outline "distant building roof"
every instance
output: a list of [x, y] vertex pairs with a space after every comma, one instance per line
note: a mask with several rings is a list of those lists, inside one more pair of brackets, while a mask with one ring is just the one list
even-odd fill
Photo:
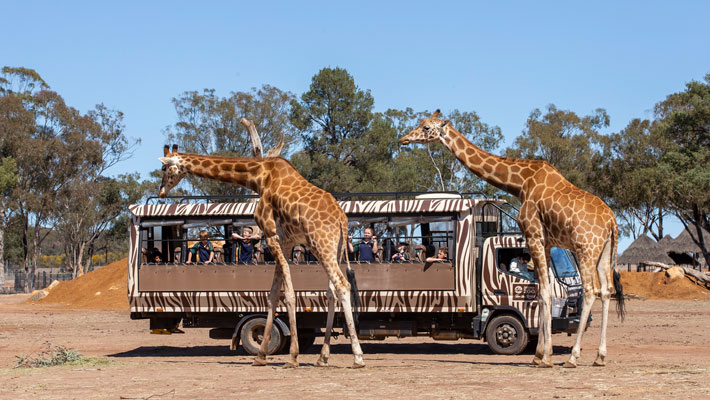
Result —
[[[669, 252], [670, 251], [681, 253], [690, 252], [697, 253], [701, 253], [701, 250], [691, 237], [690, 233], [686, 230], [683, 230], [673, 241], [671, 246], [667, 248]], [[704, 242], [706, 247], [710, 247], [710, 235], [707, 231], [703, 230], [703, 236]], [[697, 238], [696, 230], [692, 227], [693, 231], [693, 236]]]
[[674, 264], [674, 261], [668, 255], [662, 245], [646, 235], [642, 235], [633, 242], [622, 254], [617, 261], [618, 264], [639, 264], [645, 262], [659, 262], [667, 264]]

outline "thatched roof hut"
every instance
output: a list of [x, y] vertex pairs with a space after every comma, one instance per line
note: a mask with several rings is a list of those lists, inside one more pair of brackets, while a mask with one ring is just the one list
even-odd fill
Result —
[[674, 260], [669, 257], [664, 248], [657, 242], [646, 235], [642, 235], [631, 244], [622, 254], [617, 261], [618, 264], [633, 264], [637, 265], [646, 262], [659, 262], [667, 264], [674, 264]]
[[674, 240], [672, 236], [668, 234], [665, 235], [665, 236], [658, 241], [658, 244], [667, 251], [669, 251], [674, 250], [671, 248]]
[[[672, 245], [666, 249], [669, 251], [672, 251], [678, 253], [687, 253], [685, 252], [701, 253], [701, 250], [695, 243], [692, 239], [688, 231], [684, 229], [673, 241]], [[707, 231], [703, 230], [703, 236], [706, 247], [710, 245], [710, 235]], [[697, 237], [697, 235], [694, 226], [693, 229], [693, 236]]]

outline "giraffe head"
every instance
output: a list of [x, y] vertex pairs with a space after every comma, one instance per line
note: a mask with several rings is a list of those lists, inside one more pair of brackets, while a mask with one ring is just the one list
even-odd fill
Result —
[[164, 148], [164, 157], [159, 157], [159, 159], [163, 164], [162, 168], [163, 174], [163, 178], [160, 186], [159, 197], [162, 198], [166, 197], [169, 191], [180, 182], [181, 179], [186, 175], [187, 171], [179, 162], [178, 151], [178, 146], [173, 144], [172, 154], [170, 154], [168, 144]]
[[446, 137], [444, 127], [451, 122], [448, 120], [440, 120], [438, 117], [441, 112], [437, 109], [430, 118], [426, 118], [422, 120], [418, 127], [403, 137], [399, 139], [399, 145], [406, 145], [412, 143], [419, 143], [424, 144], [434, 142], [441, 141]]

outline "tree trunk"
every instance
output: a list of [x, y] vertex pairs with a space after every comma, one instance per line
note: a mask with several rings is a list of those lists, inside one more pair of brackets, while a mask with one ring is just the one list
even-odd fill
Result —
[[[698, 281], [703, 284], [710, 289], [710, 275], [694, 270], [694, 269], [682, 266], [677, 266], [684, 270], [685, 274], [694, 278]], [[668, 269], [676, 266], [669, 265], [663, 263], [655, 262], [642, 262], [646, 265], [658, 267], [664, 269]]]
[[696, 233], [698, 236], [698, 244], [705, 259], [706, 264], [710, 266], [710, 252], [708, 252], [707, 246], [704, 239], [703, 230], [703, 223], [701, 214], [698, 205], [694, 204], [693, 208], [693, 212], [695, 220]]
[[6, 228], [6, 224], [5, 217], [6, 213], [5, 209], [0, 209], [0, 284], [5, 282], [5, 275], [4, 244], [4, 233]]
[[34, 277], [34, 270], [31, 265], [30, 258], [30, 253], [28, 237], [29, 229], [29, 223], [27, 217], [23, 215], [23, 232], [22, 236], [23, 258], [23, 270], [25, 274], [26, 283], [24, 289], [26, 293], [30, 293], [33, 285]]
[[33, 238], [32, 242], [33, 246], [31, 268], [31, 272], [29, 277], [28, 275], [30, 290], [30, 292], [36, 289], [34, 286], [34, 279], [38, 263], [40, 248], [39, 249], [40, 241], [40, 227], [38, 223], [36, 223], [34, 229], [32, 237]]
[[81, 243], [77, 249], [75, 249], [75, 254], [74, 256], [76, 264], [75, 263], [74, 278], [81, 277], [84, 273], [83, 264], [83, 258], [85, 246], [85, 244]]

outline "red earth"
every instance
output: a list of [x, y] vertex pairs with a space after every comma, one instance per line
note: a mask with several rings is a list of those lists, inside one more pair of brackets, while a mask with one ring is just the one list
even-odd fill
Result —
[[[273, 356], [268, 367], [251, 367], [252, 356], [228, 350], [228, 341], [209, 340], [206, 329], [188, 329], [181, 335], [149, 335], [147, 320], [131, 321], [127, 310], [103, 310], [71, 309], [62, 304], [26, 303], [26, 295], [2, 295], [0, 299], [0, 399], [68, 398], [222, 398], [242, 395], [274, 397], [279, 396], [314, 398], [332, 397], [341, 398], [405, 398], [414, 397], [441, 398], [572, 398], [610, 396], [621, 398], [707, 398], [710, 394], [710, 347], [702, 337], [710, 328], [710, 300], [628, 300], [628, 316], [623, 323], [611, 313], [608, 337], [608, 366], [592, 367], [599, 338], [599, 300], [593, 309], [596, 318], [584, 337], [584, 349], [577, 370], [559, 367], [568, 357], [574, 338], [554, 334], [554, 369], [531, 368], [532, 346], [521, 356], [492, 355], [484, 342], [472, 340], [437, 342], [429, 338], [412, 338], [362, 342], [367, 368], [353, 371], [349, 344], [342, 336], [332, 347], [331, 368], [314, 367], [319, 349], [318, 344], [300, 355], [301, 369], [282, 369], [288, 355]], [[95, 359], [90, 363], [35, 369], [13, 369], [18, 355], [36, 353], [42, 350], [46, 341], [67, 346]]]

